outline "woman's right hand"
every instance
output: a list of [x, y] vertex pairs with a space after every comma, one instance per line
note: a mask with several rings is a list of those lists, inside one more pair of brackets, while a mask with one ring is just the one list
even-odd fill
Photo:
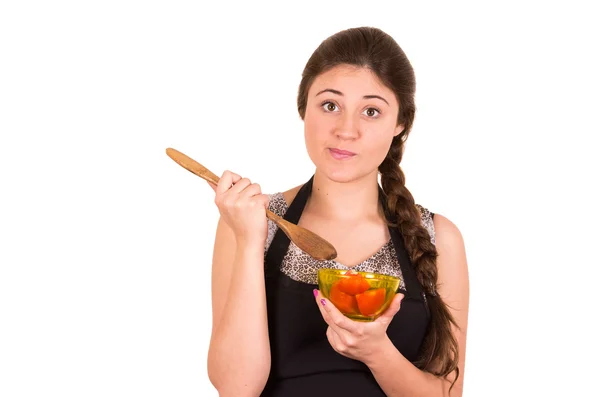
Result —
[[248, 244], [259, 244], [264, 245], [267, 237], [267, 224], [266, 211], [268, 207], [269, 199], [268, 195], [262, 194], [261, 189], [259, 185], [230, 171], [225, 171], [221, 177], [217, 186], [211, 185], [216, 192], [215, 202], [223, 219], [234, 232], [238, 246]]

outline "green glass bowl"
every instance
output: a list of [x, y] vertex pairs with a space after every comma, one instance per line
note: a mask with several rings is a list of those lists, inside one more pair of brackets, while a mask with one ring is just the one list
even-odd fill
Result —
[[372, 321], [379, 317], [389, 306], [395, 295], [400, 283], [400, 278], [371, 272], [359, 272], [352, 270], [344, 270], [323, 268], [318, 270], [318, 286], [322, 295], [333, 303], [335, 307], [347, 317], [359, 321]]

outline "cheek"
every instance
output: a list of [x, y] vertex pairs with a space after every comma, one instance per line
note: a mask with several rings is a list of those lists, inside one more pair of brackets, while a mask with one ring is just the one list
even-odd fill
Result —
[[384, 159], [388, 152], [392, 142], [393, 134], [387, 133], [377, 133], [372, 130], [371, 139], [366, 139], [365, 141], [368, 145], [368, 150], [372, 159], [376, 162], [380, 162]]
[[313, 111], [312, 112], [307, 111], [305, 115], [304, 126], [305, 138], [308, 144], [316, 143], [322, 141], [324, 137], [328, 130], [327, 120], [322, 117], [323, 116]]

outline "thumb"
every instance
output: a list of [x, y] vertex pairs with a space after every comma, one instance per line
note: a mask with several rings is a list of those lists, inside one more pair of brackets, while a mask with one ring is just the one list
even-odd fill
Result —
[[390, 305], [382, 314], [377, 320], [385, 321], [385, 322], [389, 323], [395, 315], [400, 309], [401, 305], [401, 302], [405, 295], [401, 293], [397, 293], [394, 297]]
[[267, 194], [262, 194], [261, 196], [266, 210], [270, 209], [269, 208], [270, 200], [270, 196]]

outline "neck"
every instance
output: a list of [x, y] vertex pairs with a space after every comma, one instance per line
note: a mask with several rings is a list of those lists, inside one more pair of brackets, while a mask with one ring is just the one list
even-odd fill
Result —
[[341, 220], [350, 220], [380, 215], [379, 204], [379, 188], [377, 176], [377, 171], [350, 182], [336, 182], [328, 178], [317, 170], [314, 177], [311, 196], [307, 206], [310, 206], [312, 211], [327, 218]]

